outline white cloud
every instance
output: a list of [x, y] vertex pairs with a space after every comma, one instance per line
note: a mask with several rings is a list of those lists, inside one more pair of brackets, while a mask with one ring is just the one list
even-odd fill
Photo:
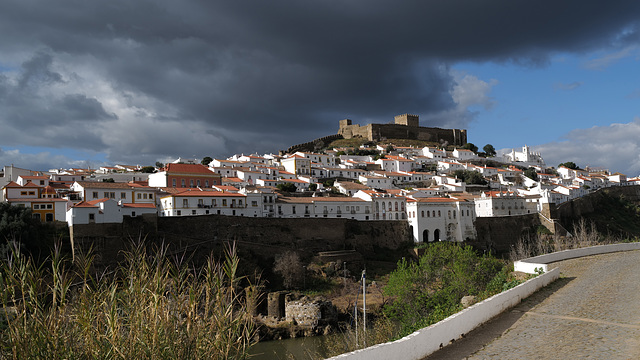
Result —
[[460, 110], [465, 110], [475, 106], [480, 106], [487, 110], [492, 109], [496, 103], [495, 99], [491, 98], [489, 95], [493, 86], [497, 85], [498, 81], [494, 79], [489, 80], [489, 82], [484, 81], [473, 75], [454, 70], [453, 74], [455, 81], [455, 85], [451, 91], [451, 95], [453, 99], [458, 106]]
[[540, 152], [548, 165], [553, 166], [566, 161], [573, 161], [581, 167], [585, 166], [606, 168], [613, 172], [622, 172], [629, 176], [637, 176], [640, 172], [640, 122], [640, 116], [628, 123], [615, 123], [608, 126], [595, 126], [591, 128], [574, 130], [563, 136], [566, 140], [535, 146], [534, 150]]
[[606, 54], [598, 58], [592, 59], [584, 63], [584, 67], [591, 70], [603, 70], [618, 61], [624, 58], [632, 56], [638, 56], [638, 45], [633, 45], [625, 48], [619, 51], [611, 53]]
[[35, 153], [26, 153], [16, 149], [9, 149], [5, 150], [0, 147], [0, 166], [6, 166], [14, 164], [15, 166], [36, 171], [46, 171], [53, 168], [59, 168], [86, 167], [90, 166], [93, 168], [104, 164], [83, 160], [73, 159], [63, 155], [53, 154], [48, 151], [43, 151]]

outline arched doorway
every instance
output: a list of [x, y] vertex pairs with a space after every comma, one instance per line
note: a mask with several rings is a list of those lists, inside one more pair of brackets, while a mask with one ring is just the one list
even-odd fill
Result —
[[429, 230], [427, 229], [423, 231], [423, 242], [428, 242], [429, 240]]
[[434, 241], [438, 241], [442, 240], [440, 238], [440, 231], [441, 230], [438, 229], [434, 230], [434, 238], [433, 236]]

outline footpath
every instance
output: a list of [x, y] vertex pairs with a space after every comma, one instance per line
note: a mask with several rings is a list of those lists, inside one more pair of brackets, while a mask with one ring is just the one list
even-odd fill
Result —
[[627, 251], [566, 260], [550, 264], [549, 268], [559, 267], [562, 278], [531, 296], [515, 307], [468, 334], [454, 343], [429, 356], [427, 360], [448, 359], [640, 359], [640, 251]]

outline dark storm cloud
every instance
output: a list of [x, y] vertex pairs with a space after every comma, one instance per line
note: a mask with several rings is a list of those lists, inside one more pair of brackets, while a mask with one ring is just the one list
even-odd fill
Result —
[[[435, 126], [467, 126], [474, 114], [459, 110], [451, 92], [457, 84], [448, 67], [458, 61], [485, 61], [514, 62], [528, 66], [543, 66], [555, 51], [583, 52], [596, 48], [613, 48], [637, 44], [640, 1], [585, 2], [581, 1], [412, 1], [267, 1], [244, 2], [164, 1], [58, 1], [54, 4], [33, 0], [6, 5], [0, 15], [0, 52], [31, 55], [20, 65], [16, 89], [32, 85], [41, 87], [63, 82], [74, 72], [93, 72], [111, 86], [113, 95], [125, 100], [129, 116], [105, 108], [106, 102], [89, 86], [59, 97], [50, 105], [60, 126], [81, 119], [113, 122], [116, 126], [133, 127], [143, 118], [155, 127], [153, 140], [140, 131], [142, 140], [174, 144], [182, 142], [176, 139], [174, 122], [183, 122], [183, 128], [213, 136], [189, 145], [203, 150], [209, 143], [223, 144], [229, 152], [251, 151], [255, 144], [278, 147], [255, 149], [266, 152], [335, 132], [339, 118], [388, 122], [398, 113], [415, 112]], [[95, 151], [104, 146], [113, 159], [147, 150], [148, 156], [178, 154], [182, 149], [133, 143], [111, 144], [118, 139], [95, 134], [89, 135]], [[43, 116], [40, 110], [21, 113], [24, 120]], [[7, 90], [0, 86], [1, 105], [7, 107]], [[59, 63], [67, 71], [62, 75], [51, 68], [52, 62]], [[29, 100], [22, 100], [20, 107], [30, 107]], [[139, 115], [143, 106], [152, 115]], [[17, 104], [9, 113], [20, 112]], [[9, 120], [0, 115], [0, 124]]]

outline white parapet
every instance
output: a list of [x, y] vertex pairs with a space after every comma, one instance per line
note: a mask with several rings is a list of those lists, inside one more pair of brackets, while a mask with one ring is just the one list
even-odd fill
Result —
[[536, 269], [542, 269], [545, 273], [548, 268], [548, 264], [559, 261], [581, 257], [623, 251], [640, 250], [640, 243], [624, 243], [620, 244], [601, 245], [596, 246], [562, 251], [538, 256], [514, 262], [514, 270], [532, 274], [536, 274]]

